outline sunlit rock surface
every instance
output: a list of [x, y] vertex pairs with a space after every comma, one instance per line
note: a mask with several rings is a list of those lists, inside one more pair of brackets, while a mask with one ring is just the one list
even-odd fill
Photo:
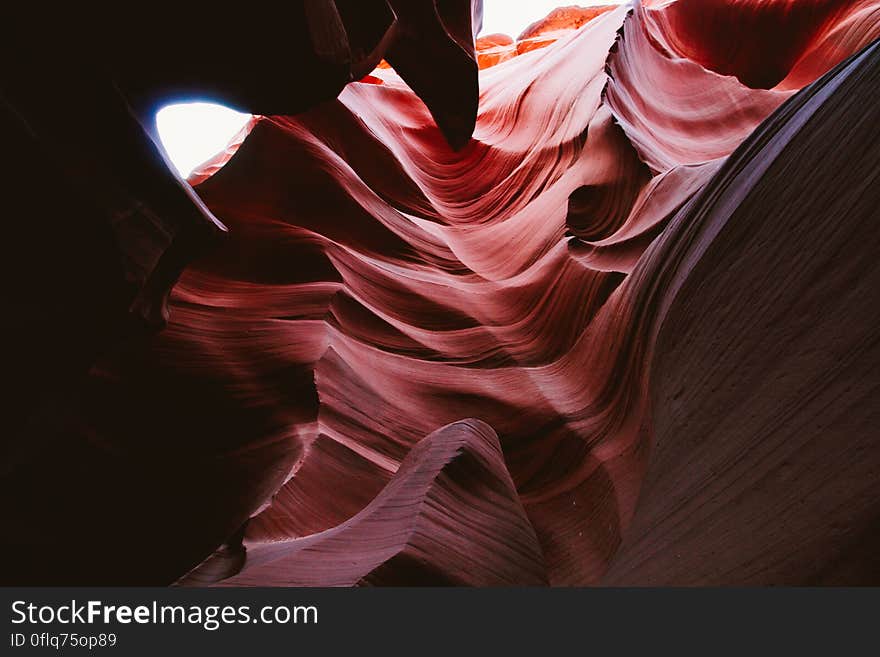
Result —
[[[93, 580], [222, 585], [505, 584], [745, 584], [876, 583], [880, 577], [880, 439], [876, 433], [880, 361], [876, 219], [880, 195], [880, 109], [872, 100], [880, 83], [877, 3], [680, 0], [614, 8], [569, 29], [552, 29], [552, 44], [512, 56], [516, 41], [495, 36], [478, 41], [479, 106], [472, 138], [450, 145], [436, 119], [393, 68], [380, 68], [327, 103], [296, 115], [256, 118], [239, 146], [193, 174], [200, 199], [228, 227], [227, 239], [184, 271], [171, 296], [168, 327], [148, 342], [121, 346], [93, 367], [65, 451], [45, 457], [45, 490], [23, 499], [13, 518], [17, 533], [75, 537]], [[57, 517], [72, 502], [91, 511], [76, 532]], [[61, 464], [79, 463], [78, 487], [66, 487]], [[120, 536], [111, 528], [119, 513], [139, 519]], [[139, 490], [113, 503], [97, 491]]]
[[509, 35], [499, 34], [484, 35], [475, 42], [480, 69], [487, 68], [529, 51], [547, 47], [570, 32], [578, 29], [591, 20], [604, 13], [615, 9], [614, 4], [605, 6], [589, 7], [570, 6], [557, 8], [544, 18], [530, 25], [515, 39]]

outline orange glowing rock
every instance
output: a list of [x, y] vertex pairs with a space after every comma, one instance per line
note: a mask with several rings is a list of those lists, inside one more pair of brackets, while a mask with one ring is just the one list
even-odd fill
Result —
[[506, 34], [493, 34], [482, 37], [475, 42], [480, 69], [489, 68], [522, 54], [549, 46], [599, 16], [616, 8], [615, 4], [607, 6], [591, 7], [569, 6], [555, 9], [544, 18], [529, 25], [516, 40]]
[[513, 38], [505, 34], [495, 33], [478, 38], [475, 44], [477, 55], [479, 68], [483, 69], [491, 67], [517, 56], [516, 44]]
[[517, 42], [561, 31], [576, 30], [595, 18], [609, 11], [616, 9], [615, 5], [588, 7], [568, 6], [555, 9], [546, 16], [528, 26], [519, 36]]

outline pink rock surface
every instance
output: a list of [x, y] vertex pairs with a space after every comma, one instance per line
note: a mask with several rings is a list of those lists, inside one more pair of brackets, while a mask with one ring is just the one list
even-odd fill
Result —
[[[118, 469], [118, 478], [153, 487], [144, 522], [163, 557], [122, 565], [152, 581], [223, 585], [508, 584], [741, 584], [865, 583], [878, 578], [876, 393], [880, 388], [876, 305], [867, 301], [877, 288], [878, 108], [871, 102], [880, 69], [876, 43], [841, 65], [876, 36], [880, 15], [863, 3], [726, 0], [701, 4], [680, 0], [612, 9], [534, 49], [480, 71], [479, 109], [472, 139], [449, 145], [454, 110], [441, 130], [425, 104], [390, 67], [371, 73], [380, 83], [352, 83], [335, 99], [295, 116], [259, 116], [239, 145], [194, 174], [198, 195], [229, 230], [223, 244], [185, 269], [171, 297], [169, 326], [148, 343], [119, 348], [93, 368], [70, 447]], [[116, 508], [95, 495], [96, 518]], [[483, 52], [512, 43], [491, 38]]]
[[[308, 355], [286, 347], [289, 367], [313, 372], [316, 403], [290, 443], [297, 456], [288, 478], [249, 522], [244, 543], [255, 556], [280, 546], [315, 545], [397, 479], [398, 464], [438, 426], [463, 417], [480, 418], [497, 431], [513, 482], [539, 541], [549, 583], [588, 584], [600, 582], [635, 517], [643, 475], [651, 469], [656, 415], [667, 416], [650, 405], [658, 326], [672, 297], [659, 285], [653, 263], [676, 263], [669, 221], [711, 188], [728, 156], [795, 91], [794, 87], [760, 90], [672, 50], [668, 29], [684, 30], [674, 7], [615, 9], [560, 37], [551, 47], [512, 59], [482, 73], [480, 111], [473, 140], [457, 155], [447, 151], [419, 106], [389, 72], [384, 87], [349, 87], [335, 107], [294, 118], [266, 118], [227, 167], [199, 189], [212, 208], [231, 222], [239, 240], [178, 286], [179, 301], [208, 315], [181, 320], [181, 334], [194, 331], [218, 311], [244, 317], [272, 354], [284, 334], [321, 336]], [[817, 46], [800, 32], [789, 36], [801, 49], [758, 52], [762, 70], [788, 71]], [[265, 583], [310, 561], [283, 547], [285, 565], [244, 570], [229, 582]], [[730, 2], [712, 9], [772, 30], [778, 8]], [[866, 43], [877, 24], [867, 20], [841, 51], [811, 68], [814, 78]], [[805, 573], [780, 569], [763, 579], [749, 579], [743, 566], [715, 579], [705, 570], [705, 581], [798, 581]], [[627, 583], [690, 581], [684, 564], [660, 580], [642, 570], [627, 571]], [[286, 280], [251, 279], [254, 262], [276, 277], [287, 260], [299, 263]], [[803, 28], [809, 35], [846, 29], [823, 16]], [[699, 362], [685, 359], [673, 379], [685, 381]], [[231, 296], [216, 311], [206, 305], [219, 289]], [[246, 262], [249, 266], [232, 276], [222, 262]], [[497, 48], [511, 45], [497, 37], [481, 44]], [[287, 314], [283, 320], [264, 311], [267, 304]], [[733, 547], [731, 562], [750, 550]], [[765, 559], [780, 557], [766, 544]], [[635, 556], [650, 553], [639, 544]]]

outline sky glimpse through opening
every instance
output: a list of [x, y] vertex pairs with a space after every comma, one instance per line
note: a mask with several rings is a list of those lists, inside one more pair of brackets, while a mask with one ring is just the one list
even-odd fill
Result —
[[[159, 111], [156, 118], [159, 135], [168, 155], [180, 174], [185, 178], [198, 166], [223, 150], [251, 116], [214, 103], [197, 102], [169, 105]], [[503, 33], [516, 37], [528, 26], [546, 15], [556, 7], [571, 5], [563, 0], [483, 0], [484, 16], [482, 34]], [[581, 4], [585, 6], [611, 4], [620, 4], [619, 0], [592, 0]]]

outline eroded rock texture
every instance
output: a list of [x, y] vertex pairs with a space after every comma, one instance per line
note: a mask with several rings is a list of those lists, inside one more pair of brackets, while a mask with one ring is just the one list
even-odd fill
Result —
[[[494, 38], [453, 52], [443, 37], [424, 46], [445, 63], [437, 85], [408, 71], [416, 45], [403, 39], [371, 77], [300, 115], [257, 117], [239, 147], [194, 175], [200, 200], [229, 228], [226, 240], [184, 270], [171, 296], [168, 327], [147, 340], [118, 347], [94, 365], [61, 442], [19, 467], [8, 480], [25, 493], [10, 514], [21, 576], [60, 580], [239, 585], [867, 583], [878, 579], [878, 314], [877, 218], [880, 136], [874, 95], [880, 81], [879, 16], [875, 2], [678, 1], [615, 8], [554, 35], [545, 48], [511, 50], [479, 74], [479, 105], [470, 140], [467, 84], [449, 115], [437, 110], [435, 92], [491, 49], [515, 49], [513, 39]], [[446, 34], [459, 44], [476, 24], [471, 5], [449, 3]], [[403, 25], [427, 25], [424, 13], [400, 11]]]
[[[136, 350], [167, 322], [169, 294], [184, 266], [223, 237], [227, 229], [172, 169], [156, 139], [152, 116], [163, 103], [195, 99], [219, 101], [253, 113], [296, 113], [336, 97], [346, 84], [367, 74], [383, 56], [407, 61], [400, 74], [418, 91], [449, 142], [458, 145], [470, 136], [477, 107], [477, 68], [472, 38], [481, 21], [480, 0], [409, 0], [397, 4], [379, 0], [302, 0], [285, 4], [285, 13], [252, 11], [232, 17], [216, 7], [209, 12], [178, 6], [170, 16], [162, 7], [118, 14], [79, 5], [48, 8], [31, 2], [6, 8], [6, 36], [0, 43], [0, 130], [6, 155], [2, 181], [7, 244], [6, 305], [10, 335], [6, 341], [7, 413], [0, 475], [7, 519], [2, 543], [14, 557], [7, 561], [8, 579], [28, 583], [47, 581], [161, 581], [193, 559], [187, 548], [155, 554], [163, 530], [155, 533], [168, 511], [139, 457], [132, 463], [87, 429], [79, 433], [80, 418], [87, 401], [82, 380], [98, 357], [117, 348]], [[416, 40], [433, 58], [410, 58], [406, 53]], [[57, 536], [70, 544], [62, 549], [53, 542]], [[198, 478], [184, 489], [198, 490]], [[143, 563], [134, 574], [131, 559]], [[163, 477], [161, 465], [150, 476]]]

